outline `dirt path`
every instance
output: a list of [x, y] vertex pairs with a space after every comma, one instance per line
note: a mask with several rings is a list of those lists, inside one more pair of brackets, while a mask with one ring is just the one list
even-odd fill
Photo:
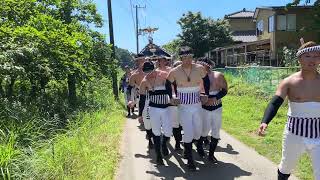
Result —
[[[195, 151], [193, 153], [195, 160], [199, 170], [195, 172], [189, 172], [185, 166], [186, 160], [182, 158], [181, 153], [175, 152], [173, 148], [174, 142], [174, 138], [171, 138], [171, 144], [169, 147], [170, 153], [169, 157], [165, 158], [165, 166], [159, 166], [155, 165], [155, 154], [154, 150], [150, 151], [147, 150], [147, 141], [145, 138], [145, 131], [140, 127], [136, 119], [128, 119], [124, 132], [121, 150], [122, 159], [116, 177], [117, 180], [150, 180], [159, 179], [172, 180], [181, 179], [196, 180], [205, 179], [228, 180], [238, 179], [259, 180], [277, 180], [277, 166], [272, 162], [232, 137], [223, 131], [221, 133], [221, 140], [218, 146], [216, 156], [220, 162], [217, 164], [211, 164], [205, 159], [201, 159]], [[295, 180], [295, 177], [291, 177], [290, 180]]]

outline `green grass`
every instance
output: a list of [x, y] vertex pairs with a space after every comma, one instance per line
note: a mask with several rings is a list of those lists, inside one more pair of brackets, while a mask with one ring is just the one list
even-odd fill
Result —
[[27, 177], [38, 179], [113, 179], [119, 159], [119, 145], [121, 137], [121, 133], [124, 125], [124, 116], [120, 106], [115, 104], [98, 112], [84, 113], [79, 116], [80, 127], [76, 124], [65, 134], [61, 134], [55, 137], [50, 143], [46, 143], [43, 147], [38, 149], [31, 157], [25, 160], [26, 166], [30, 168], [25, 170], [28, 172]]
[[[20, 111], [20, 105], [16, 108], [8, 108], [14, 116], [8, 116], [12, 119], [6, 119], [8, 123], [0, 129], [0, 179], [8, 180], [11, 179], [101, 179], [113, 179], [119, 160], [119, 146], [122, 132], [125, 120], [124, 116], [123, 107], [120, 103], [114, 100], [111, 87], [111, 83], [108, 79], [104, 78], [91, 84], [90, 89], [86, 91], [86, 96], [81, 96], [83, 104], [81, 109], [67, 113], [72, 114], [66, 118], [67, 124], [64, 128], [55, 129], [55, 131], [50, 131], [50, 126], [44, 126], [45, 123], [51, 124], [51, 119], [39, 118], [31, 111]], [[21, 123], [19, 119], [23, 119], [25, 123]], [[21, 115], [15, 115], [22, 112], [26, 113]]]
[[[233, 88], [230, 89], [230, 94], [224, 98], [223, 123], [223, 129], [227, 132], [246, 144], [252, 147], [260, 154], [268, 158], [277, 164], [281, 161], [282, 140], [282, 136], [286, 121], [287, 105], [283, 105], [279, 110], [277, 115], [269, 125], [267, 132], [265, 137], [260, 137], [256, 133], [265, 109], [269, 100], [266, 95], [261, 94], [261, 92], [258, 87], [249, 86], [243, 84], [238, 86], [238, 85], [232, 84]], [[309, 180], [313, 179], [311, 163], [308, 156], [304, 155], [301, 159], [296, 169], [295, 175], [297, 176], [302, 180]]]

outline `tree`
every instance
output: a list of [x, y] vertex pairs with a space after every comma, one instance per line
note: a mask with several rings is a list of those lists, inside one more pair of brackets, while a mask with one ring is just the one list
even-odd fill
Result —
[[116, 59], [118, 59], [120, 67], [124, 68], [126, 66], [133, 67], [134, 65], [134, 61], [132, 56], [130, 52], [127, 50], [121, 48], [115, 47], [116, 57]]
[[210, 18], [202, 17], [201, 12], [193, 13], [189, 11], [187, 14], [183, 14], [183, 16], [179, 19], [178, 23], [181, 27], [182, 31], [178, 36], [181, 40], [181, 45], [186, 45], [191, 47], [194, 51], [195, 57], [200, 57], [210, 50], [219, 47], [224, 46], [231, 43], [232, 39], [230, 33], [227, 22], [223, 20], [218, 20], [216, 21]]
[[[77, 0], [68, 0], [64, 1], [61, 1], [58, 5], [56, 2], [56, 9], [54, 10], [56, 17], [62, 20], [63, 21], [67, 24], [71, 24], [75, 21], [89, 24], [94, 23], [97, 27], [102, 26], [102, 20], [101, 15], [97, 14], [97, 10], [95, 4], [94, 5], [91, 1], [85, 0], [81, 1]], [[71, 69], [70, 73], [68, 75], [69, 101], [73, 106], [75, 105], [77, 100], [76, 93], [76, 76], [77, 71], [72, 67], [70, 67]], [[48, 0], [48, 5], [52, 5], [50, 0]]]
[[[87, 25], [93, 23], [99, 28], [102, 24], [102, 18], [97, 12], [95, 5], [90, 1], [84, 0], [80, 1], [76, 0], [3, 0], [0, 9], [0, 81], [0, 96], [11, 96], [16, 79], [23, 83], [24, 89], [30, 89], [30, 95], [35, 96], [45, 90], [46, 85], [53, 80], [63, 82], [68, 78], [68, 84], [69, 100], [70, 104], [75, 104], [76, 100], [76, 83], [83, 85], [85, 81], [99, 74], [99, 71], [107, 72], [113, 62], [109, 61], [110, 57], [110, 48], [101, 34], [88, 29]], [[98, 46], [103, 48], [97, 50]]]
[[180, 39], [175, 39], [166, 44], [162, 46], [165, 50], [172, 54], [178, 54], [178, 52], [182, 42], [181, 41]]

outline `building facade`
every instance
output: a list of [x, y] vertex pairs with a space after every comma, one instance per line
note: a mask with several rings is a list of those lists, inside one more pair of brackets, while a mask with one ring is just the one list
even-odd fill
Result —
[[[319, 37], [319, 33], [309, 28], [313, 22], [313, 6], [300, 6], [287, 8], [283, 6], [277, 7], [258, 7], [252, 14], [251, 19], [245, 16], [249, 12], [235, 13], [238, 17], [237, 22], [227, 14], [225, 18], [229, 21], [234, 38], [235, 43], [230, 46], [217, 48], [207, 53], [207, 55], [214, 59], [214, 60], [218, 66], [235, 66], [247, 64], [255, 64], [265, 66], [281, 66], [282, 52], [283, 48], [286, 47], [296, 49], [300, 46], [300, 38], [304, 38], [305, 41], [317, 40]], [[239, 32], [252, 31], [252, 23], [255, 27], [255, 36], [246, 36], [236, 37]], [[243, 23], [250, 20], [253, 22], [249, 23]], [[238, 16], [242, 14], [242, 18]]]

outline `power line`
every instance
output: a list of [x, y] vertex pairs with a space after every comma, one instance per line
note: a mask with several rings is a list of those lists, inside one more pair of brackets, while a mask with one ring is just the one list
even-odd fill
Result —
[[135, 19], [134, 21], [133, 7], [132, 0], [129, 0], [131, 13], [132, 20], [134, 25], [134, 30], [136, 28]]
[[138, 14], [138, 10], [142, 8], [146, 8], [146, 6], [142, 7], [142, 6], [135, 5], [134, 7], [136, 10], [136, 43], [137, 49], [136, 51], [138, 55], [139, 51], [139, 34], [140, 36], [139, 27], [139, 21]]
[[[122, 10], [126, 12], [129, 16], [132, 16], [132, 8], [130, 5], [130, 10], [127, 8], [127, 5], [122, 4], [122, 1], [118, 1], [120, 6]], [[135, 28], [135, 23], [134, 19], [132, 19], [133, 27], [134, 30]], [[129, 11], [131, 10], [131, 12]]]
[[144, 21], [143, 22], [143, 26], [146, 27], [146, 18], [147, 14], [146, 13], [146, 9], [143, 9], [142, 14], [142, 18]]

